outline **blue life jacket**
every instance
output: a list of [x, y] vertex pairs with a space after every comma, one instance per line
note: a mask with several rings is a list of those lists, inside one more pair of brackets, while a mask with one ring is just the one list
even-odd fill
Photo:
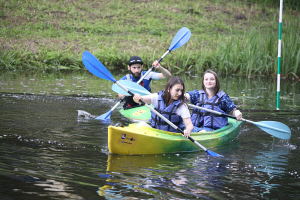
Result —
[[[128, 96], [124, 98], [125, 102], [123, 106], [124, 109], [128, 109], [136, 107], [141, 106], [141, 105], [133, 101], [133, 97], [132, 96]], [[140, 79], [146, 72], [147, 71], [142, 71], [141, 74], [142, 75], [138, 78], [133, 78], [131, 74], [127, 74], [125, 80], [132, 81], [136, 83], [140, 80]], [[144, 87], [150, 92], [151, 92], [150, 83], [152, 79], [147, 80], [145, 79], [138, 84]]]
[[[197, 109], [194, 109], [191, 116], [191, 120], [194, 126], [199, 127], [206, 127], [211, 128], [215, 130], [223, 127], [227, 125], [228, 121], [228, 117], [222, 117], [219, 115], [201, 110]], [[208, 100], [208, 98], [204, 90], [202, 90], [198, 92], [200, 92], [200, 96], [197, 104], [195, 105], [197, 106], [216, 111], [221, 113], [226, 114], [223, 110], [221, 110], [219, 106], [220, 106], [221, 99], [225, 94], [225, 92], [221, 91], [215, 95], [215, 96]]]
[[[146, 80], [148, 79], [143, 79], [139, 84], [145, 88], [150, 92], [151, 92], [150, 83], [152, 79], [150, 78], [151, 79]], [[147, 71], [142, 71], [141, 74], [142, 75], [138, 78], [133, 78], [131, 74], [127, 74], [126, 76], [126, 80], [135, 82], [136, 83], [138, 82], [143, 75], [147, 73]]]
[[[164, 91], [160, 91], [158, 94], [158, 101], [154, 109], [162, 115], [167, 119], [177, 126], [183, 121], [181, 117], [176, 114], [176, 110], [180, 104], [181, 103], [179, 99], [173, 102], [173, 103], [166, 107], [166, 105], [164, 101], [162, 96], [164, 93]], [[179, 132], [171, 126], [166, 122], [163, 120], [153, 112], [151, 110], [151, 116], [150, 120], [152, 127], [158, 129], [171, 132]]]

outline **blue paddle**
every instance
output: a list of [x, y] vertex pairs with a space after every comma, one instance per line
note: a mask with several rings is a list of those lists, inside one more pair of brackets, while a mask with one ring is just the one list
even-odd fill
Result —
[[[117, 81], [122, 85], [126, 85], [126, 88], [132, 92], [133, 93], [137, 93], [142, 95], [142, 96], [146, 95], [151, 94], [147, 89], [140, 85], [134, 82], [126, 80], [119, 80], [121, 81]], [[120, 94], [127, 95], [125, 96], [130, 96], [130, 94], [126, 92], [115, 83], [112, 86], [112, 90], [115, 91], [120, 91]], [[140, 87], [135, 87], [138, 85]]]
[[[113, 82], [123, 89], [124, 91], [128, 93], [132, 96], [134, 96], [134, 94], [116, 80], [112, 75], [99, 60], [93, 56], [90, 52], [86, 51], [82, 54], [82, 59], [85, 66], [90, 72], [99, 77]], [[183, 134], [183, 131], [159, 113], [153, 108], [148, 105], [148, 104], [141, 100], [140, 100], [142, 104], [143, 104], [149, 109], [153, 112], [160, 117], [171, 126], [178, 131]], [[216, 157], [223, 157], [223, 156], [208, 150], [192, 138], [188, 137], [189, 140], [205, 151], [208, 155]]]
[[[123, 85], [128, 88], [134, 88], [135, 93], [137, 93], [141, 95], [142, 96], [151, 94], [147, 89], [140, 85], [131, 81], [125, 80], [122, 81], [122, 85]], [[130, 94], [125, 91], [119, 86], [115, 83], [112, 86], [112, 90], [117, 93], [124, 95], [128, 95]], [[120, 80], [119, 82], [121, 82]]]
[[[169, 48], [158, 61], [159, 62], [170, 52], [184, 45], [190, 39], [191, 35], [191, 33], [189, 29], [185, 27], [182, 27], [177, 33], [173, 39]], [[109, 111], [97, 117], [96, 119], [103, 120], [109, 120], [111, 115], [111, 114], [116, 107], [123, 101], [125, 97], [121, 98], [118, 103]], [[138, 84], [151, 72], [154, 66], [152, 66], [140, 79], [137, 83]], [[126, 95], [128, 96], [129, 94], [127, 93]], [[130, 90], [132, 91], [131, 88]]]
[[[254, 122], [249, 120], [243, 119], [242, 120], [242, 121], [254, 124], [255, 125], [264, 131], [271, 135], [281, 139], [290, 139], [291, 135], [291, 131], [289, 127], [282, 123], [274, 121], [266, 121]], [[194, 108], [203, 110], [209, 112], [219, 115], [223, 117], [227, 117], [235, 119], [237, 118], [231, 115], [225, 114], [212, 110], [200, 107], [190, 104], [189, 105], [189, 106]], [[137, 93], [141, 95], [147, 95], [151, 94], [150, 92], [143, 87], [135, 83], [135, 87], [132, 83], [129, 87], [134, 87], [136, 92]], [[121, 88], [117, 87], [113, 87], [113, 90], [118, 93], [125, 94], [125, 93]], [[127, 87], [127, 82], [123, 82], [123, 86]]]

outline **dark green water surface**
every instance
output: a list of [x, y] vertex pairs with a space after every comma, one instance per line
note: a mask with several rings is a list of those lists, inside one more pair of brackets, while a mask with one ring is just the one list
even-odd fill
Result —
[[[281, 80], [281, 93], [280, 110], [276, 111], [276, 80], [268, 77], [248, 78], [231, 76], [220, 77], [222, 90], [227, 92], [242, 112], [245, 119], [256, 121], [277, 121], [288, 125], [292, 131], [291, 139], [286, 141], [271, 136], [254, 125], [247, 123], [243, 124], [239, 137], [226, 145], [211, 150], [224, 156], [224, 158], [210, 158], [203, 151], [188, 153], [135, 156], [110, 155], [107, 146], [107, 128], [109, 124], [77, 115], [77, 110], [83, 110], [95, 116], [108, 112], [118, 101], [117, 96], [111, 89], [112, 82], [98, 78], [88, 72], [23, 74], [15, 74], [11, 72], [1, 72], [0, 79], [0, 199], [198, 199], [299, 199], [300, 191], [300, 83]], [[185, 80], [187, 91], [201, 88], [200, 78], [186, 75], [183, 79]], [[112, 112], [110, 124], [129, 123], [116, 111]], [[164, 89], [166, 81], [152, 81], [153, 92]], [[122, 75], [115, 75], [116, 80]]]

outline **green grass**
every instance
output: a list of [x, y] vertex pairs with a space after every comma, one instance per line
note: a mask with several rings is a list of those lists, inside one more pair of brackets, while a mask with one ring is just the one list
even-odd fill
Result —
[[[74, 70], [85, 69], [81, 60], [82, 53], [86, 50], [92, 53], [109, 69], [125, 69], [129, 57], [135, 55], [141, 56], [147, 69], [153, 61], [159, 59], [168, 48], [177, 31], [183, 27], [187, 27], [191, 30], [192, 36], [188, 43], [172, 52], [162, 60], [162, 65], [171, 70], [173, 74], [190, 73], [200, 73], [209, 68], [214, 69], [220, 73], [245, 75], [250, 77], [254, 75], [276, 75], [277, 71], [278, 20], [279, 10], [277, 3], [270, 0], [258, 0], [246, 1], [204, 0], [200, 1], [192, 0], [167, 0], [159, 1], [143, 0], [139, 1], [133, 0], [129, 1], [113, 0], [109, 1], [81, 0], [57, 0], [53, 1], [37, 0], [0, 0], [0, 69], [13, 70]], [[288, 77], [298, 77], [300, 73], [300, 44], [299, 40], [300, 22], [298, 7], [298, 3], [290, 0], [290, 7], [284, 7], [283, 20], [281, 74]]]

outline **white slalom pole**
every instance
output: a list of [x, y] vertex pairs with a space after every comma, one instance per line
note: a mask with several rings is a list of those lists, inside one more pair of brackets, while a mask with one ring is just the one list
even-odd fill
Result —
[[276, 109], [279, 110], [280, 96], [280, 71], [281, 55], [281, 40], [282, 24], [282, 16], [283, 4], [283, 0], [280, 0], [280, 4], [279, 19], [279, 32], [278, 49], [278, 65], [277, 82], [277, 104]]

